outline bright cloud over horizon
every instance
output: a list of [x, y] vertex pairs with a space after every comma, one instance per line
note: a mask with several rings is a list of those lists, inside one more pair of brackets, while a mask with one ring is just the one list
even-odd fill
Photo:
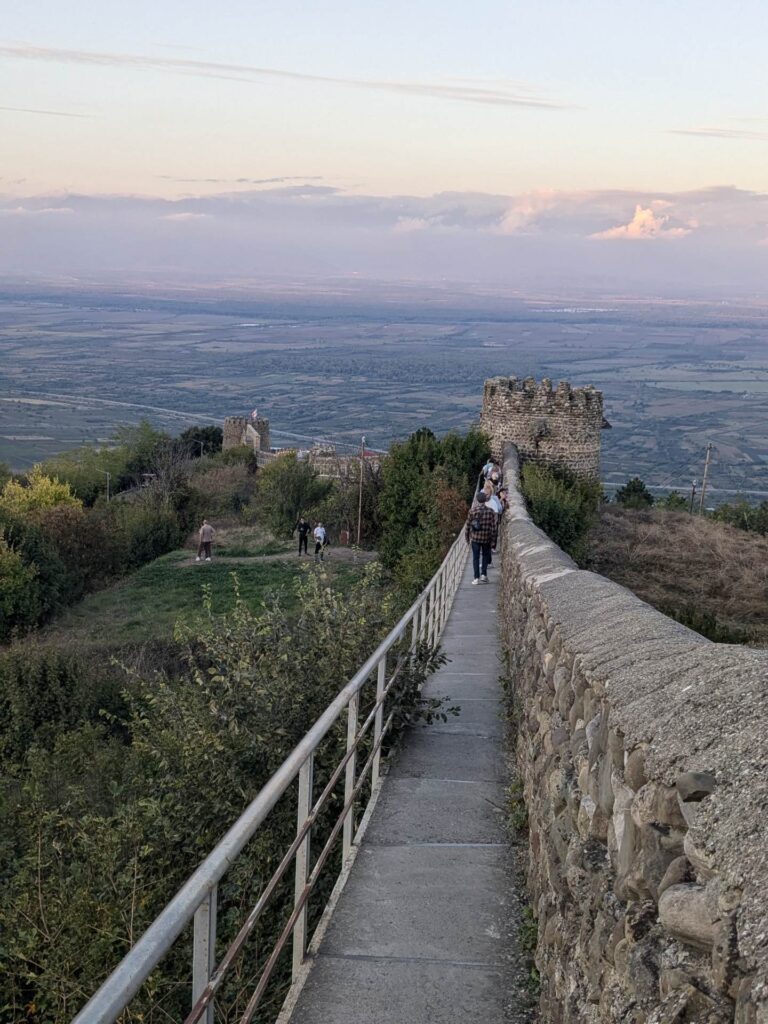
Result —
[[384, 279], [491, 281], [513, 290], [539, 285], [554, 289], [571, 282], [647, 292], [676, 281], [682, 289], [764, 290], [768, 275], [768, 250], [764, 244], [768, 219], [768, 194], [728, 188], [646, 195], [615, 190], [587, 192], [545, 192], [511, 196], [476, 193], [444, 193], [426, 197], [361, 195], [328, 185], [287, 185], [174, 199], [70, 194], [0, 200], [0, 223], [8, 244], [0, 253], [0, 274], [37, 273], [62, 274], [141, 273], [203, 276], [210, 280], [237, 277], [244, 280], [276, 275], [313, 278], [354, 275]]

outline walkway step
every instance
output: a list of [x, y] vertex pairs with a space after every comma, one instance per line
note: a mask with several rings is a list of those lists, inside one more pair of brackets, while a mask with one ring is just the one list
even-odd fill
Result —
[[473, 587], [468, 566], [443, 636], [443, 649], [450, 660], [425, 685], [425, 695], [446, 696], [462, 708], [457, 716], [411, 730], [385, 784], [360, 850], [291, 1018], [292, 1024], [500, 1024], [504, 1019], [509, 958], [508, 853], [504, 831], [504, 766], [496, 608], [498, 590], [492, 575], [490, 584]]

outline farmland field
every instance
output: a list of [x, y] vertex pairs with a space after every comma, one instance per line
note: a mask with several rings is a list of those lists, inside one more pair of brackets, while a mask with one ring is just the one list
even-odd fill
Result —
[[653, 485], [686, 487], [701, 474], [707, 441], [716, 445], [711, 494], [739, 491], [768, 492], [768, 313], [766, 307], [618, 301], [579, 305], [467, 295], [414, 298], [412, 291], [362, 298], [242, 295], [227, 300], [212, 293], [142, 297], [96, 292], [25, 293], [0, 290], [0, 459], [20, 469], [56, 451], [84, 443], [107, 443], [118, 425], [145, 418], [170, 431], [257, 408], [271, 419], [274, 444], [302, 444], [323, 436], [356, 445], [364, 432], [370, 447], [381, 448], [425, 423], [437, 431], [466, 427], [478, 415], [484, 378], [504, 374], [569, 379], [574, 385], [592, 384], [604, 391], [607, 417], [613, 428], [603, 434], [603, 477], [608, 484], [638, 473]]

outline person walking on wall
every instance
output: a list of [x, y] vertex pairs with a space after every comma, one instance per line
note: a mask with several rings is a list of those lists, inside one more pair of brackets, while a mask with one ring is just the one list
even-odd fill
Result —
[[473, 585], [488, 582], [487, 569], [490, 559], [492, 548], [496, 546], [498, 525], [498, 516], [487, 504], [487, 496], [483, 490], [477, 494], [473, 507], [468, 516], [465, 531], [465, 536], [472, 549], [473, 567]]
[[206, 561], [210, 563], [211, 559], [212, 543], [216, 532], [205, 518], [199, 532], [199, 543], [196, 561], [199, 563], [204, 555]]
[[298, 551], [300, 557], [303, 549], [304, 554], [308, 554], [308, 535], [311, 528], [309, 523], [304, 516], [301, 516], [294, 528], [294, 533], [298, 532], [298, 542], [299, 546]]
[[324, 549], [327, 543], [327, 536], [326, 531], [321, 522], [318, 522], [313, 532], [313, 537], [315, 541], [315, 549], [314, 553], [316, 562], [324, 560]]

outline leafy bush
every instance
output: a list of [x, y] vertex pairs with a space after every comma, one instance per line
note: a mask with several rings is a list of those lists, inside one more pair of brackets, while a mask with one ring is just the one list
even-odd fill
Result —
[[630, 479], [627, 483], [616, 490], [615, 497], [616, 502], [626, 508], [639, 509], [651, 507], [654, 503], [654, 498], [643, 481], [638, 476]]
[[768, 535], [768, 501], [763, 501], [756, 505], [751, 504], [746, 499], [733, 503], [720, 505], [711, 516], [713, 520], [727, 524], [746, 531], [760, 534], [764, 536]]
[[588, 553], [588, 535], [596, 519], [602, 491], [599, 482], [581, 479], [564, 469], [543, 466], [526, 462], [521, 473], [521, 486], [532, 520], [560, 547], [565, 551], [580, 565], [584, 566]]
[[30, 747], [37, 746], [52, 750], [59, 735], [77, 727], [85, 721], [99, 723], [103, 709], [115, 714], [124, 712], [125, 675], [117, 668], [104, 663], [103, 655], [88, 656], [76, 650], [45, 647], [29, 642], [16, 644], [0, 654], [0, 762], [7, 771], [15, 765], [21, 766]]
[[136, 568], [182, 545], [188, 528], [186, 523], [181, 522], [178, 514], [173, 508], [153, 501], [151, 496], [146, 499], [123, 504], [116, 510], [114, 524], [119, 533], [123, 551], [123, 564], [127, 569]]
[[0, 529], [0, 643], [10, 639], [16, 629], [25, 628], [38, 620], [40, 613], [40, 600], [36, 567], [25, 564], [20, 554], [8, 545]]
[[114, 495], [120, 488], [119, 483], [121, 478], [125, 476], [129, 452], [127, 448], [120, 446], [99, 448], [87, 446], [57, 454], [41, 464], [42, 471], [47, 474], [69, 484], [74, 494], [87, 506], [92, 506], [100, 496], [106, 494], [109, 473], [110, 492]]
[[0, 494], [0, 510], [10, 515], [18, 517], [26, 515], [34, 511], [53, 508], [62, 505], [81, 506], [81, 502], [73, 493], [69, 484], [47, 476], [42, 471], [37, 465], [28, 473], [26, 486], [14, 479], [7, 480]]
[[[211, 615], [177, 634], [186, 647], [186, 667], [178, 677], [135, 678], [130, 688], [125, 715], [113, 711], [106, 721], [121, 723], [129, 742], [124, 743], [87, 710], [88, 721], [48, 739], [43, 722], [15, 713], [11, 750], [33, 738], [35, 745], [0, 788], [4, 843], [0, 843], [0, 927], [5, 937], [0, 949], [4, 988], [0, 1020], [52, 1024], [71, 1017], [251, 799], [378, 642], [393, 618], [393, 598], [382, 591], [380, 571], [373, 565], [347, 596], [333, 589], [324, 573], [309, 573], [297, 586], [295, 618], [276, 604], [256, 615], [240, 600], [231, 614], [220, 619]], [[279, 803], [243, 858], [229, 872], [219, 890], [220, 935], [231, 939], [295, 833], [295, 804], [290, 800]], [[133, 1004], [131, 1012], [147, 1022], [182, 1018], [187, 1011], [189, 953], [182, 940], [180, 954], [169, 956]], [[293, 884], [289, 878], [259, 923], [245, 957], [221, 996], [242, 1011], [243, 996], [284, 920]], [[397, 724], [438, 712], [434, 701], [422, 706], [416, 687], [437, 661], [426, 647], [407, 665], [400, 680], [404, 710]], [[319, 792], [346, 746], [346, 721], [335, 725], [317, 755], [315, 774]], [[55, 673], [36, 682], [44, 701], [43, 719], [55, 716], [73, 682]], [[319, 825], [319, 843], [344, 800], [338, 786]], [[320, 896], [327, 896], [333, 878], [322, 876]]]
[[690, 507], [689, 499], [682, 495], [678, 492], [673, 490], [664, 497], [656, 500], [655, 504], [660, 508], [666, 509], [672, 511], [688, 511]]
[[213, 465], [202, 467], [201, 472], [193, 474], [190, 483], [195, 506], [208, 518], [236, 513], [248, 505], [255, 491], [255, 478], [246, 465], [239, 463], [225, 465]]

